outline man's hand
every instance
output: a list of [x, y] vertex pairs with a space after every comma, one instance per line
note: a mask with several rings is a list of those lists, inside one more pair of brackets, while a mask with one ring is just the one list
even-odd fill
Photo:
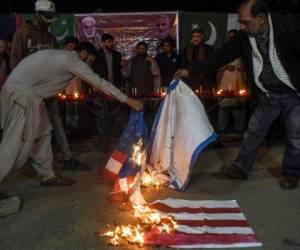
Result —
[[132, 108], [137, 111], [142, 111], [143, 109], [143, 105], [139, 100], [133, 99], [129, 97], [128, 98], [126, 102], [126, 104], [127, 104]]
[[184, 69], [179, 69], [175, 72], [174, 77], [174, 79], [185, 79], [189, 78], [189, 74], [188, 70]]
[[233, 65], [226, 65], [226, 70], [232, 72], [236, 70], [236, 67]]

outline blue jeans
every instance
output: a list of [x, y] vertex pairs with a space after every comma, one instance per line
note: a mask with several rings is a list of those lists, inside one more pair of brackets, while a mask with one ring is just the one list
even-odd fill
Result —
[[251, 170], [254, 164], [258, 150], [274, 120], [280, 116], [280, 117], [285, 129], [285, 150], [282, 162], [282, 175], [291, 175], [300, 176], [300, 97], [295, 91], [286, 87], [284, 91], [272, 92], [270, 91], [268, 95], [261, 93], [258, 97], [258, 102], [254, 112], [250, 118], [247, 131], [245, 132], [243, 140], [241, 144], [238, 158], [232, 163], [247, 171]]

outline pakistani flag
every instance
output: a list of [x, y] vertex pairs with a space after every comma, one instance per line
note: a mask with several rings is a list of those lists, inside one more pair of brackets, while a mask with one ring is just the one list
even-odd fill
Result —
[[60, 15], [59, 17], [55, 18], [49, 30], [56, 38], [57, 40], [60, 44], [64, 42], [65, 38], [69, 36], [74, 36], [74, 16], [72, 15]]
[[180, 51], [188, 44], [191, 39], [191, 30], [196, 28], [200, 28], [204, 30], [206, 43], [214, 47], [214, 48], [218, 48], [222, 46], [226, 39], [227, 35], [227, 22], [228, 14], [224, 13], [192, 12], [179, 12], [179, 17]]
[[[61, 46], [64, 42], [66, 37], [70, 36], [74, 36], [74, 15], [70, 14], [62, 14], [54, 19], [52, 24], [49, 28], [49, 30], [56, 38], [60, 45], [61, 43]], [[32, 14], [22, 14], [23, 18], [27, 20], [33, 20], [34, 15]]]

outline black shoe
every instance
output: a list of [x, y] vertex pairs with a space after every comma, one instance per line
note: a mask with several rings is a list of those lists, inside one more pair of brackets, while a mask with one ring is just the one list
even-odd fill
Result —
[[280, 187], [283, 189], [295, 189], [298, 185], [298, 177], [296, 176], [288, 175], [284, 175], [280, 183]]
[[75, 182], [74, 180], [60, 176], [55, 176], [57, 177], [54, 177], [45, 181], [43, 181], [39, 184], [42, 186], [47, 187], [61, 187], [70, 186], [74, 184]]
[[0, 192], [0, 200], [4, 199], [9, 198], [9, 197], [7, 192], [2, 192], [4, 191]]
[[222, 167], [219, 172], [213, 174], [214, 177], [221, 179], [235, 179], [244, 180], [248, 179], [248, 174], [243, 170], [237, 166], [233, 164], [230, 165], [225, 167]]
[[63, 168], [64, 170], [77, 171], [89, 171], [90, 169], [90, 168], [87, 164], [77, 161], [79, 160], [73, 159], [71, 159], [67, 161], [64, 161], [64, 165]]

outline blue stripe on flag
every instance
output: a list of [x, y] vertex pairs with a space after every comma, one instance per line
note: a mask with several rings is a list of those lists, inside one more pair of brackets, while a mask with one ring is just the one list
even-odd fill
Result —
[[120, 171], [119, 175], [119, 179], [124, 178], [129, 176], [133, 176], [137, 174], [141, 169], [140, 166], [135, 166], [130, 160], [130, 158], [124, 165]]
[[[152, 150], [154, 141], [156, 134], [157, 129], [160, 119], [163, 106], [164, 102], [164, 98], [162, 102], [161, 102], [158, 110], [156, 116], [152, 129], [148, 145], [147, 152], [147, 162], [151, 161], [150, 160], [150, 157], [152, 153]], [[168, 90], [167, 92], [169, 93], [174, 90], [175, 90], [179, 83], [179, 80], [173, 80], [169, 85]]]
[[215, 141], [218, 136], [214, 131], [211, 136], [210, 136], [204, 141], [197, 146], [192, 155], [192, 157], [189, 166], [189, 174], [184, 184], [180, 188], [176, 181], [175, 179], [171, 184], [172, 185], [178, 190], [183, 191], [186, 187], [191, 176], [193, 167], [198, 157], [199, 153], [203, 151], [206, 147], [214, 141]]
[[179, 83], [179, 79], [175, 80], [173, 80], [169, 85], [168, 89], [168, 93], [169, 93], [175, 89], [176, 89], [176, 88]]

